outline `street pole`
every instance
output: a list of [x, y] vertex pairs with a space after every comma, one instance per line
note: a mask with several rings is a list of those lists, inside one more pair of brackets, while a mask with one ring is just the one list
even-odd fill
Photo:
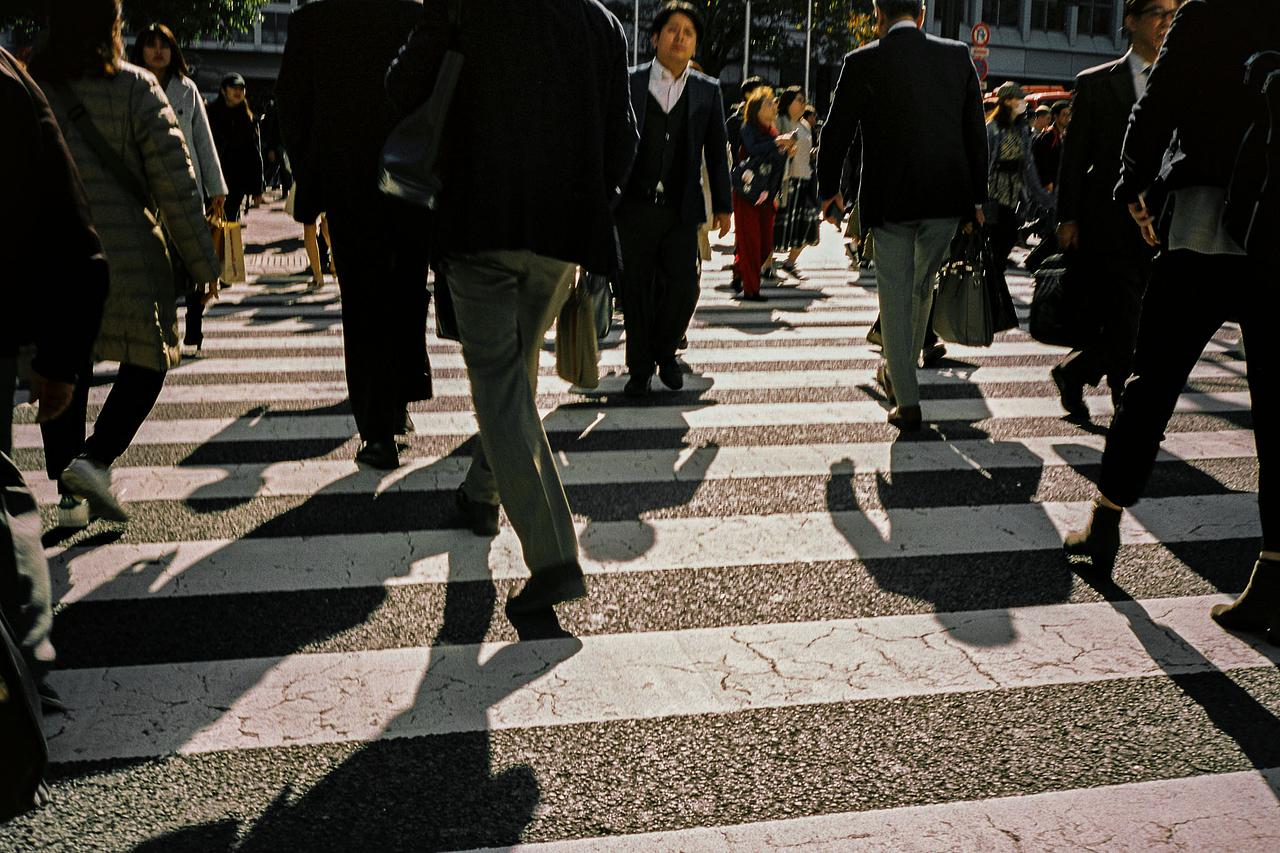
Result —
[[745, 81], [749, 75], [750, 34], [751, 32], [751, 0], [747, 0], [746, 4], [745, 21], [744, 47], [743, 70], [743, 81]]
[[634, 25], [633, 48], [633, 65], [639, 65], [639, 45], [640, 23], [640, 0], [636, 0], [635, 5]]
[[814, 0], [809, 0], [807, 7], [806, 45], [805, 56], [804, 89], [804, 95], [806, 99], [812, 97], [810, 86], [810, 78], [812, 46], [813, 12], [813, 6]]

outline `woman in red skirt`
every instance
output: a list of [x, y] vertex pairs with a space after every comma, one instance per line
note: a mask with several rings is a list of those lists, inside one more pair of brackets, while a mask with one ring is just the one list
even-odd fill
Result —
[[773, 125], [778, 113], [778, 101], [772, 88], [765, 86], [753, 91], [747, 100], [739, 150], [735, 153], [734, 192], [733, 199], [736, 235], [735, 271], [743, 287], [742, 298], [751, 301], [767, 301], [760, 291], [760, 274], [765, 261], [771, 257], [773, 249], [773, 233], [778, 197], [787, 157], [795, 149], [795, 140], [789, 135], [780, 137]]

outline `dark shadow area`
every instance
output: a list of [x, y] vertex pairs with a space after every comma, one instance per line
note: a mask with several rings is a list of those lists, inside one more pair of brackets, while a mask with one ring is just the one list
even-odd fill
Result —
[[258, 243], [247, 240], [244, 244], [244, 251], [246, 255], [270, 254], [290, 254], [305, 249], [305, 243], [302, 236], [284, 238], [264, 243]]

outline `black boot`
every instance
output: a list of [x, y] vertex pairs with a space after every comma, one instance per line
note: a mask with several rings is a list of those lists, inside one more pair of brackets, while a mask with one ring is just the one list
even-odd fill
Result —
[[1265, 634], [1272, 643], [1280, 642], [1280, 563], [1259, 559], [1256, 563], [1250, 580], [1243, 593], [1232, 604], [1217, 604], [1211, 610], [1211, 618], [1225, 629], [1257, 634]]
[[1110, 575], [1119, 549], [1119, 525], [1123, 511], [1103, 506], [1100, 502], [1095, 502], [1092, 516], [1086, 529], [1069, 534], [1064, 541], [1064, 548], [1068, 554], [1075, 556], [1086, 556], [1091, 559], [1095, 573]]

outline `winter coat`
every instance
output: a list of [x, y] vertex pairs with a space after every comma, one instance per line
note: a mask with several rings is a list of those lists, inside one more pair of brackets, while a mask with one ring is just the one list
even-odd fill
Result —
[[263, 164], [259, 134], [255, 122], [243, 106], [230, 108], [220, 94], [207, 104], [207, 115], [224, 176], [230, 195], [253, 196], [260, 195], [264, 190]]
[[165, 93], [176, 115], [186, 143], [196, 179], [206, 198], [228, 195], [228, 189], [222, 173], [222, 168], [210, 127], [204, 101], [195, 82], [188, 77], [173, 74], [165, 88]]
[[[179, 349], [174, 277], [160, 222], [104, 165], [69, 116], [71, 106], [57, 84], [44, 87], [83, 180], [93, 219], [110, 263], [110, 280], [102, 325], [95, 347], [95, 357], [163, 371], [179, 363]], [[87, 111], [95, 126], [145, 187], [189, 273], [197, 283], [218, 278], [218, 260], [206, 222], [203, 202], [176, 116], [153, 74], [127, 62], [110, 78], [85, 78], [68, 84]]]

